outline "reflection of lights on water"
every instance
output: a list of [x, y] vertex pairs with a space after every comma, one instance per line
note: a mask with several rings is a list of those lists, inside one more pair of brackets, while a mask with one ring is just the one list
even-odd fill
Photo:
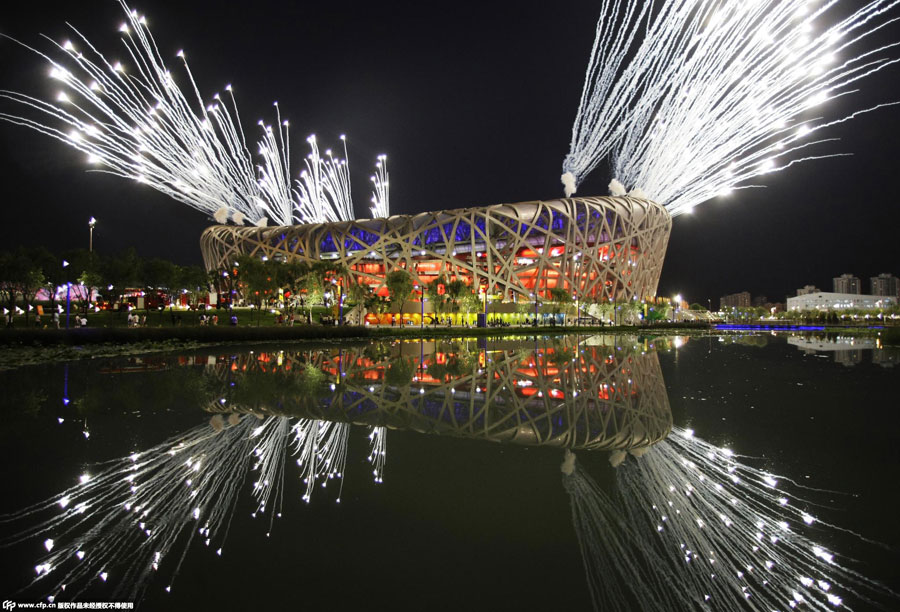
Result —
[[[835, 562], [835, 555], [813, 541], [792, 523], [811, 525], [816, 520], [778, 489], [778, 478], [736, 460], [733, 455], [694, 436], [692, 431], [675, 428], [668, 439], [622, 463], [615, 473], [619, 496], [610, 498], [569, 456], [563, 464], [564, 484], [570, 495], [575, 526], [585, 563], [589, 585], [596, 609], [630, 610], [632, 596], [641, 610], [693, 609], [697, 597], [716, 603], [716, 609], [770, 610], [807, 604], [812, 610], [844, 605], [842, 597], [830, 591], [837, 588], [867, 601], [895, 597], [890, 590]], [[607, 588], [611, 580], [625, 586], [629, 593]]]

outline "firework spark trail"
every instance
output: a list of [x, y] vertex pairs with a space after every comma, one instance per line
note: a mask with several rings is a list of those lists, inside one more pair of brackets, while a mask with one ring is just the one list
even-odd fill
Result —
[[[652, 559], [652, 552], [647, 550], [645, 540], [640, 533], [640, 529], [622, 515], [614, 501], [606, 494], [577, 462], [573, 453], [567, 449], [562, 467], [564, 487], [570, 498], [573, 523], [584, 565], [589, 589], [594, 608], [598, 610], [672, 610], [684, 607], [683, 590], [673, 583], [667, 573], [655, 571], [653, 564], [646, 563], [646, 559]], [[634, 584], [640, 588], [626, 590], [626, 585]]]
[[389, 177], [387, 169], [387, 156], [382, 154], [378, 156], [376, 164], [376, 172], [371, 178], [374, 190], [371, 200], [373, 205], [370, 208], [373, 218], [386, 218], [390, 216], [389, 193]]
[[258, 122], [264, 133], [263, 139], [258, 143], [258, 150], [263, 162], [257, 166], [259, 187], [266, 197], [264, 202], [260, 202], [260, 206], [266, 211], [270, 218], [283, 225], [289, 224], [293, 217], [295, 205], [294, 194], [291, 189], [289, 154], [289, 120], [281, 120], [280, 109], [276, 101], [273, 105], [276, 109], [277, 119], [276, 130], [261, 120]]
[[615, 177], [630, 189], [636, 189], [664, 205], [674, 215], [689, 212], [696, 204], [747, 186], [748, 179], [787, 168], [795, 161], [822, 158], [830, 155], [797, 155], [806, 148], [828, 141], [807, 137], [865, 111], [829, 121], [809, 115], [825, 102], [851, 94], [854, 83], [899, 61], [890, 55], [900, 42], [866, 49], [872, 35], [899, 19], [892, 14], [899, 0], [872, 0], [843, 18], [835, 16], [839, 2], [831, 0], [812, 10], [806, 0], [766, 0], [724, 3], [713, 0], [670, 0], [659, 7], [625, 0], [604, 0], [568, 154], [562, 167], [567, 196], [602, 161], [611, 156]]
[[691, 431], [674, 427], [672, 436], [648, 450], [640, 460], [630, 460], [617, 470], [617, 480], [623, 504], [622, 510], [655, 553], [649, 560], [656, 571], [665, 573], [698, 603], [725, 609], [773, 610], [804, 605], [810, 609], [827, 610], [849, 605], [841, 599], [849, 595], [871, 604], [880, 598], [895, 597], [888, 589], [839, 564], [837, 557], [804, 534], [817, 522], [823, 536], [831, 526], [816, 519], [802, 508], [806, 503], [779, 490], [779, 477], [741, 463], [730, 450], [719, 448], [694, 437]]
[[386, 434], [387, 428], [383, 426], [373, 426], [368, 437], [371, 444], [371, 449], [367, 459], [373, 466], [373, 473], [376, 483], [383, 483], [384, 464], [386, 459]]
[[50, 511], [57, 514], [3, 541], [5, 546], [39, 535], [48, 535], [45, 544], [48, 554], [37, 563], [35, 582], [53, 580], [50, 597], [76, 598], [93, 580], [109, 580], [116, 585], [115, 594], [127, 588], [129, 598], [136, 599], [144, 589], [148, 578], [185, 532], [190, 534], [172, 574], [173, 580], [190, 542], [198, 533], [209, 546], [211, 534], [227, 529], [249, 458], [248, 436], [252, 418], [232, 419], [226, 429], [222, 415], [215, 415], [209, 425], [199, 426], [150, 449], [104, 464], [95, 475], [84, 474], [77, 485], [46, 501], [4, 518], [4, 522], [16, 523]]
[[88, 162], [100, 171], [141, 182], [224, 223], [230, 218], [235, 223], [265, 226], [269, 220], [279, 225], [331, 221], [345, 221], [354, 219], [345, 136], [343, 158], [319, 157], [314, 135], [309, 138], [312, 152], [306, 160], [306, 170], [292, 189], [290, 163], [289, 124], [275, 102], [277, 125], [275, 129], [260, 119], [261, 136], [256, 146], [261, 163], [255, 163], [245, 138], [232, 86], [226, 85], [228, 105], [217, 92], [209, 103], [204, 102], [182, 51], [177, 52], [191, 87], [181, 90], [163, 60], [145, 18], [119, 0], [127, 19], [119, 29], [132, 65], [108, 59], [76, 29], [72, 28], [75, 41], [59, 43], [47, 38], [60, 60], [15, 40], [50, 64], [49, 75], [63, 86], [52, 102], [14, 91], [0, 90], [0, 96], [24, 108], [29, 116], [0, 111], [0, 119], [38, 131], [86, 154]]
[[222, 555], [241, 485], [250, 469], [259, 473], [251, 488], [258, 505], [253, 516], [272, 505], [268, 536], [275, 517], [280, 517], [284, 490], [284, 466], [289, 450], [299, 454], [298, 464], [307, 484], [303, 500], [309, 502], [316, 482], [321, 481], [323, 487], [333, 478], [343, 479], [350, 424], [274, 416], [259, 419], [249, 416], [216, 414], [209, 422], [142, 452], [97, 466], [96, 474], [84, 474], [77, 485], [44, 502], [0, 518], [0, 523], [17, 524], [53, 511], [54, 516], [27, 527], [0, 542], [4, 547], [36, 537], [43, 538], [48, 553], [34, 566], [37, 575], [32, 584], [52, 580], [50, 600], [75, 598], [98, 579], [115, 585], [113, 595], [126, 590], [130, 599], [140, 599], [152, 573], [159, 570], [164, 558], [175, 557], [165, 590], [170, 590], [194, 538], [198, 536], [206, 546], [216, 546], [216, 554]]
[[[351, 427], [346, 423], [338, 423], [309, 419], [299, 419], [292, 427], [294, 447], [293, 453], [298, 456], [296, 463], [300, 467], [302, 479], [306, 489], [302, 499], [309, 503], [317, 480], [322, 479], [322, 487], [326, 487], [328, 480], [335, 478], [342, 479], [347, 449], [347, 438]], [[340, 502], [340, 492], [336, 501]]]
[[256, 461], [252, 469], [260, 473], [253, 485], [253, 494], [257, 501], [257, 508], [253, 515], [254, 519], [257, 513], [265, 513], [271, 494], [275, 494], [275, 509], [270, 513], [269, 530], [266, 535], [270, 536], [274, 519], [281, 516], [283, 499], [285, 459], [290, 443], [291, 423], [289, 418], [276, 416], [265, 418], [260, 426], [254, 429], [251, 436], [255, 444], [252, 453]]
[[0, 114], [3, 119], [35, 129], [85, 153], [90, 161], [101, 165], [105, 172], [140, 181], [199, 210], [212, 214], [224, 207], [255, 222], [263, 216], [257, 202], [260, 192], [242, 133], [235, 130], [236, 120], [217, 99], [214, 104], [204, 105], [185, 61], [184, 66], [200, 108], [197, 114], [183, 91], [177, 85], [163, 62], [144, 18], [122, 3], [127, 20], [120, 29], [122, 39], [133, 62], [133, 68], [127, 70], [121, 62], [108, 60], [79, 32], [73, 28], [77, 45], [70, 41], [52, 44], [65, 56], [60, 62], [30, 47], [50, 64], [50, 75], [64, 86], [53, 103], [11, 91], [0, 92], [3, 97], [28, 107], [69, 128], [68, 132], [31, 118]]
[[344, 158], [335, 157], [330, 149], [325, 151], [325, 158], [320, 155], [316, 135], [311, 135], [307, 140], [312, 152], [303, 160], [306, 167], [301, 173], [296, 185], [295, 217], [310, 223], [323, 223], [344, 221], [353, 219], [353, 208], [349, 177], [349, 164], [346, 158], [346, 138], [342, 134], [340, 138], [344, 146]]

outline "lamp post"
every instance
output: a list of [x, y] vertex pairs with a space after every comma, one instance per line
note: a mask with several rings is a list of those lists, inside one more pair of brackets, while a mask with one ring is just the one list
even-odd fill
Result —
[[[71, 282], [66, 281], [66, 286], [67, 290], [66, 305], [66, 329], [70, 328], [69, 327], [69, 321], [71, 300], [70, 298], [71, 286]], [[66, 260], [62, 260], [62, 268], [66, 268], [69, 266], [69, 262]]]
[[93, 217], [91, 217], [88, 222], [89, 228], [89, 253], [92, 253], [93, 235], [93, 231], [96, 224], [96, 219]]
[[70, 313], [70, 309], [71, 301], [70, 296], [71, 286], [71, 282], [67, 282], [67, 286], [66, 309], [66, 329], [69, 329]]
[[[424, 329], [424, 312], [425, 290], [423, 286], [420, 293], [420, 329]], [[419, 291], [419, 285], [417, 284], [413, 286], [416, 291]]]
[[534, 318], [533, 325], [535, 328], [537, 326], [538, 312], [538, 297], [536, 292], [531, 294], [531, 295], [534, 299], [535, 314]]
[[335, 292], [337, 297], [337, 301], [339, 308], [339, 312], [338, 325], [342, 324], [343, 320], [343, 298], [342, 283], [340, 278], [336, 279], [332, 278], [332, 284], [335, 285]]

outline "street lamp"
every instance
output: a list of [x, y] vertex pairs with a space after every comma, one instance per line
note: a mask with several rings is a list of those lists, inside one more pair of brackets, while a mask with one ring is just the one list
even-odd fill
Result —
[[677, 322], [677, 314], [680, 303], [681, 305], [682, 298], [681, 294], [676, 294], [673, 299], [675, 303], [673, 315], [673, 320]]
[[96, 219], [93, 217], [91, 217], [88, 222], [89, 226], [89, 253], [92, 253], [93, 235], [93, 231], [96, 224]]
[[[66, 329], [70, 328], [69, 327], [70, 316], [71, 300], [71, 282], [66, 282]], [[62, 267], [65, 268], [69, 266], [69, 262], [63, 259], [62, 263]]]
[[[420, 312], [420, 329], [424, 329], [424, 311], [425, 291], [423, 286], [422, 288], [420, 298], [421, 311]], [[413, 286], [416, 291], [420, 290], [419, 289], [419, 285], [417, 284]]]

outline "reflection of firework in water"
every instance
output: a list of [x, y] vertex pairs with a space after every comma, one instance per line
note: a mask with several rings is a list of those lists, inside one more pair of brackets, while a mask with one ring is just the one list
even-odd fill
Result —
[[672, 214], [688, 213], [695, 205], [746, 185], [749, 179], [813, 158], [804, 150], [825, 140], [809, 141], [806, 137], [855, 116], [824, 120], [820, 115], [822, 103], [854, 93], [855, 82], [898, 61], [890, 55], [898, 42], [879, 47], [871, 44], [872, 35], [897, 19], [891, 12], [897, 0], [861, 1], [842, 18], [843, 2], [812, 3], [807, 0], [774, 0], [722, 2], [715, 0], [669, 0], [657, 3], [628, 0], [606, 0], [603, 5], [562, 179], [568, 196], [601, 161], [610, 157], [616, 179], [610, 186], [614, 196], [632, 188], [665, 205]]
[[0, 90], [0, 96], [18, 104], [26, 114], [0, 112], [0, 119], [36, 130], [84, 153], [88, 163], [107, 173], [136, 180], [215, 218], [217, 222], [266, 224], [268, 219], [282, 225], [354, 219], [344, 136], [344, 157], [320, 156], [315, 136], [307, 138], [311, 152], [304, 161], [306, 168], [292, 186], [288, 120], [282, 120], [277, 101], [275, 127], [259, 120], [261, 135], [256, 145], [257, 162], [245, 137], [231, 84], [204, 103], [182, 51], [178, 51], [190, 87], [183, 92], [164, 62], [144, 17], [120, 1], [127, 20], [119, 29], [131, 64], [105, 58], [79, 31], [72, 28], [73, 40], [54, 42], [52, 55], [23, 44], [49, 63], [49, 76], [61, 86], [52, 102], [14, 91]]
[[573, 517], [595, 608], [631, 610], [636, 602], [640, 610], [702, 609], [771, 611], [798, 607], [825, 610], [847, 605], [842, 598], [857, 599], [872, 605], [874, 600], [895, 596], [890, 590], [839, 564], [837, 556], [805, 535], [814, 523], [828, 529], [802, 508], [803, 501], [791, 498], [779, 489], [779, 477], [741, 463], [733, 453], [694, 437], [692, 431], [675, 428], [672, 436], [648, 450], [638, 459], [627, 460], [617, 471], [619, 500], [608, 497], [569, 456], [563, 464], [564, 485], [571, 498]]
[[249, 469], [257, 473], [251, 488], [258, 504], [253, 516], [270, 511], [269, 532], [275, 517], [280, 517], [284, 490], [285, 460], [290, 451], [295, 453], [305, 487], [304, 501], [309, 502], [316, 483], [342, 478], [350, 426], [313, 420], [216, 414], [205, 424], [145, 451], [100, 465], [94, 474], [82, 474], [79, 484], [48, 500], [2, 518], [6, 524], [33, 520], [53, 511], [51, 516], [3, 541], [6, 546], [34, 537], [42, 537], [48, 554], [37, 563], [35, 582], [52, 582], [49, 601], [59, 598], [76, 599], [94, 580], [115, 583], [113, 596], [125, 595], [132, 600], [140, 597], [151, 574], [159, 570], [167, 557], [176, 556], [166, 588], [168, 592], [192, 541], [198, 537], [221, 556], [238, 497], [237, 493]]

